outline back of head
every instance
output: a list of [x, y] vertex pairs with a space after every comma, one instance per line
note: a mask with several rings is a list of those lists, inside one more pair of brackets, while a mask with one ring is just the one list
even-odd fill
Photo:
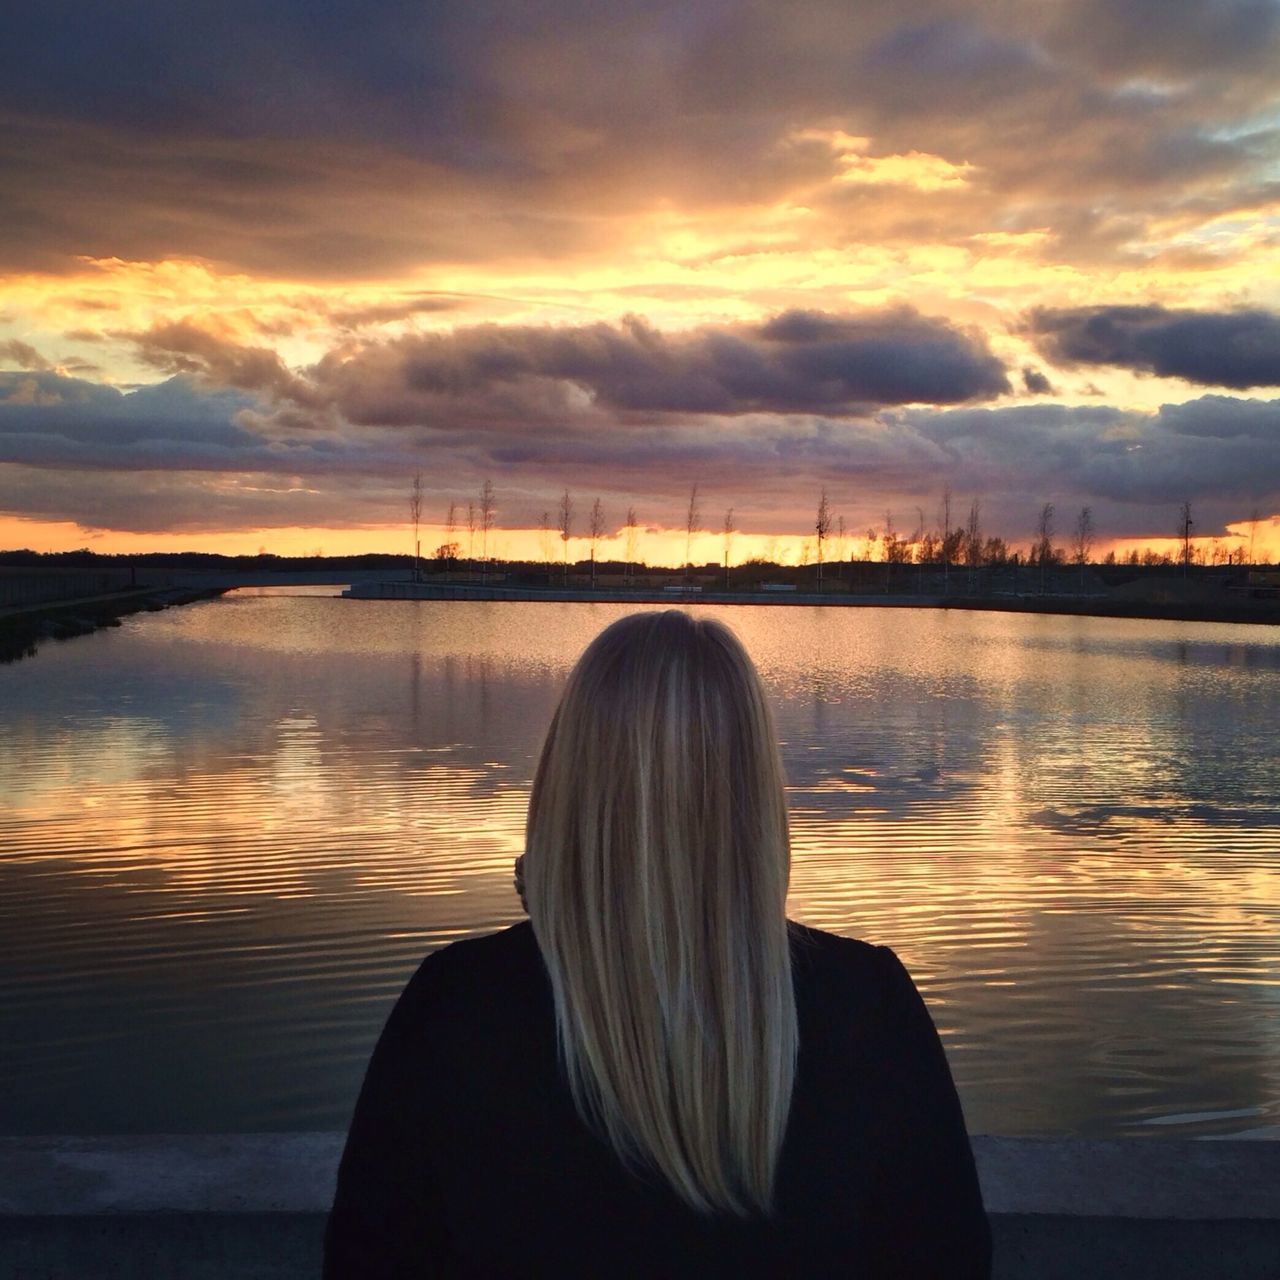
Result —
[[785, 914], [789, 853], [783, 777], [771, 718], [760, 681], [739, 642], [724, 625], [670, 610], [624, 617], [596, 637], [572, 672], [544, 746], [530, 801], [524, 874], [531, 919], [554, 991], [560, 1048], [576, 1105], [629, 1165], [654, 1168], [689, 1205], [704, 1211], [768, 1212], [793, 1086], [797, 1036]]

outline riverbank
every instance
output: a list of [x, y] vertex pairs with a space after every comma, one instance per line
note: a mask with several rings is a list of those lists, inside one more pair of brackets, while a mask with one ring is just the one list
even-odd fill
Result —
[[499, 583], [380, 580], [354, 584], [341, 593], [344, 598], [363, 600], [494, 600], [518, 602], [576, 602], [685, 605], [689, 604], [950, 609], [1206, 622], [1280, 624], [1280, 600], [1237, 595], [1205, 596], [1166, 591], [1156, 598], [1100, 591], [1083, 595], [1047, 594], [931, 594], [902, 592], [868, 593], [763, 590], [738, 592], [679, 587], [549, 587]]
[[[341, 1133], [0, 1138], [0, 1280], [54, 1277], [190, 1280], [314, 1277], [319, 1274], [323, 1232], [343, 1141]], [[994, 1280], [1056, 1280], [1083, 1276], [1140, 1280], [1274, 1280], [1280, 1251], [1280, 1143], [1263, 1141], [1091, 1140], [976, 1136], [972, 1142], [994, 1239]]]
[[121, 618], [137, 612], [152, 612], [221, 596], [230, 588], [223, 586], [124, 589], [85, 597], [0, 608], [0, 662], [9, 662], [34, 655], [39, 645], [47, 640], [66, 640], [109, 627], [119, 626]]

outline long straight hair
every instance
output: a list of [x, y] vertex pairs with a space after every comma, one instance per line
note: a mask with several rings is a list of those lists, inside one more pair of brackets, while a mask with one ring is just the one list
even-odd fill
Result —
[[724, 625], [673, 610], [630, 615], [609, 626], [587, 648], [571, 674], [542, 750], [529, 806], [524, 877], [530, 917], [554, 993], [559, 1050], [576, 1108], [630, 1169], [654, 1169], [687, 1204], [702, 1212], [770, 1213], [795, 1075], [797, 1028], [785, 908], [790, 858], [783, 775], [771, 716], [760, 680], [740, 643]]

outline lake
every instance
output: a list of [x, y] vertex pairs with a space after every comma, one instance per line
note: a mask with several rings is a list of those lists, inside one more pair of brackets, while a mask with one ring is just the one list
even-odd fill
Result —
[[[365, 602], [324, 594], [243, 590], [213, 602], [128, 618], [120, 628], [41, 648], [35, 658], [0, 668], [0, 1134], [336, 1129], [346, 1125], [370, 1048], [397, 992], [428, 950], [523, 918], [511, 882], [535, 758], [566, 672], [589, 638], [627, 607], [581, 603]], [[799, 921], [894, 947], [922, 988], [943, 1037], [972, 1131], [1009, 1135], [1280, 1136], [1280, 628], [927, 610], [762, 606], [696, 609], [729, 621], [757, 661], [774, 701], [790, 785], [794, 854], [790, 914]]]

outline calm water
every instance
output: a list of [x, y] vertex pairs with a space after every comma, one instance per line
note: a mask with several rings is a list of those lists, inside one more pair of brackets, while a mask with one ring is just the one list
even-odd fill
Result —
[[[535, 754], [567, 669], [587, 640], [625, 608], [582, 604], [388, 603], [242, 592], [218, 601], [127, 620], [121, 629], [54, 646], [0, 672], [0, 1132], [162, 1132], [343, 1127], [373, 1041], [392, 1000], [426, 950], [521, 917], [510, 885]], [[743, 636], [773, 692], [791, 785], [795, 850], [793, 917], [895, 947], [924, 991], [943, 1035], [973, 1131], [1007, 1134], [1280, 1135], [1280, 632], [1256, 627], [941, 612], [764, 607], [718, 610]]]

